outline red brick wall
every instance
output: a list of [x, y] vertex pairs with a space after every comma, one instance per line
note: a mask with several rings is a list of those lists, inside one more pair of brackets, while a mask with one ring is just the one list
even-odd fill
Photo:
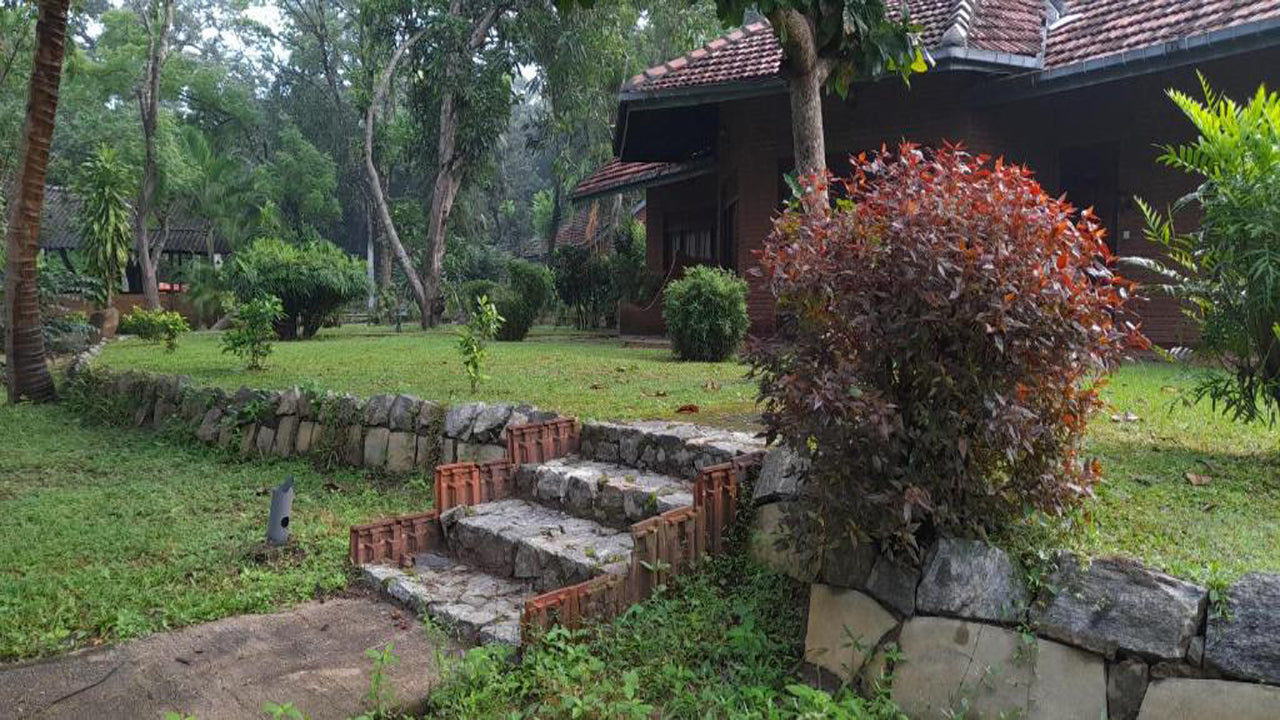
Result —
[[[883, 82], [863, 89], [846, 102], [831, 97], [824, 108], [829, 154], [870, 150], [908, 140], [934, 146], [945, 139], [1029, 165], [1049, 190], [1059, 191], [1059, 155], [1073, 148], [1111, 141], [1118, 150], [1118, 192], [1115, 234], [1119, 255], [1151, 255], [1159, 251], [1142, 237], [1142, 218], [1130, 197], [1137, 194], [1157, 206], [1166, 206], [1194, 187], [1194, 180], [1156, 164], [1160, 145], [1186, 141], [1193, 133], [1163, 92], [1168, 86], [1198, 92], [1195, 68], [1188, 67], [1069, 92], [1002, 103], [974, 101], [985, 96], [974, 89], [987, 81], [968, 73], [942, 73], [915, 78], [910, 91], [897, 82]], [[722, 187], [736, 187], [739, 196], [736, 256], [740, 273], [751, 267], [780, 204], [779, 173], [790, 164], [791, 144], [788, 103], [785, 94], [723, 103], [716, 175], [648, 191], [649, 266], [661, 269], [663, 215], [667, 212], [717, 207]], [[1200, 65], [1215, 87], [1237, 98], [1251, 94], [1270, 68], [1280, 67], [1280, 50]], [[1193, 342], [1195, 335], [1175, 302], [1156, 297], [1140, 305], [1141, 322], [1148, 335], [1159, 344], [1169, 346]], [[751, 280], [749, 299], [753, 333], [767, 333], [773, 326], [773, 299], [759, 281]]]

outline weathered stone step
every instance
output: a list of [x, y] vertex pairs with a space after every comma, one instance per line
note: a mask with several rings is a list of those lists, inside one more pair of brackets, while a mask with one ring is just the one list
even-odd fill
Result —
[[546, 591], [582, 582], [604, 572], [625, 570], [631, 557], [633, 542], [629, 531], [611, 528], [589, 519], [576, 517], [563, 511], [521, 499], [507, 499], [483, 504], [453, 508], [440, 517], [450, 552], [461, 561], [499, 576], [530, 581], [535, 590]]
[[750, 434], [683, 423], [660, 421], [638, 421], [625, 423], [586, 423], [581, 426], [579, 454], [584, 458], [658, 472], [692, 481], [702, 468], [726, 462], [737, 456], [765, 450], [762, 440]]
[[520, 644], [520, 616], [525, 603], [537, 594], [530, 581], [496, 576], [448, 557], [435, 553], [416, 554], [414, 567], [405, 570], [383, 565], [367, 565], [362, 567], [365, 576], [385, 593], [420, 615], [424, 614], [455, 632], [465, 641], [480, 644], [502, 643], [515, 646]]
[[620, 528], [670, 510], [693, 504], [691, 483], [679, 478], [639, 470], [615, 464], [568, 456], [538, 465], [524, 465], [517, 471], [517, 484], [521, 496], [545, 504], [559, 507], [576, 516], [591, 519]]

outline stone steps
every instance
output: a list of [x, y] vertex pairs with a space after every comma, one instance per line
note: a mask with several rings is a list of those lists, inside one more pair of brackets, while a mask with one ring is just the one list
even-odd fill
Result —
[[702, 468], [727, 462], [737, 456], [764, 450], [765, 446], [762, 440], [750, 434], [683, 423], [660, 421], [637, 421], [624, 423], [601, 422], [585, 423], [581, 427], [579, 455], [587, 459], [608, 463], [616, 463], [643, 470], [660, 473], [693, 481]]
[[605, 572], [622, 572], [628, 567], [634, 542], [629, 531], [608, 527], [593, 520], [577, 517], [561, 510], [520, 499], [506, 499], [483, 504], [453, 508], [440, 517], [449, 552], [461, 562], [500, 577], [528, 581], [536, 592], [547, 591], [583, 582]]
[[567, 457], [549, 461], [540, 465], [524, 465], [517, 471], [517, 486], [521, 496], [542, 504], [562, 509], [577, 517], [590, 519], [616, 528], [627, 528], [633, 523], [671, 510], [693, 504], [692, 484], [682, 479], [615, 464], [574, 457]]
[[525, 603], [537, 594], [530, 581], [499, 577], [440, 554], [427, 552], [416, 554], [414, 566], [404, 570], [384, 565], [368, 565], [363, 567], [364, 576], [379, 587], [383, 592], [420, 615], [424, 614], [457, 633], [462, 639], [480, 644], [499, 643], [516, 646], [521, 643], [520, 618]]

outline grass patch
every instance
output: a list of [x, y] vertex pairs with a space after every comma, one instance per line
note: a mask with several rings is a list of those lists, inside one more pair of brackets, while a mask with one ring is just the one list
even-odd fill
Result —
[[[239, 463], [195, 444], [181, 446], [158, 435], [127, 429], [85, 426], [60, 406], [0, 405], [0, 596], [0, 660], [36, 657], [242, 613], [273, 611], [342, 589], [349, 582], [345, 563], [348, 527], [354, 523], [429, 506], [429, 498], [402, 485], [379, 485], [353, 473], [318, 473], [301, 461]], [[262, 552], [269, 496], [263, 492], [290, 474], [297, 476], [291, 545], [282, 552]]]
[[[279, 390], [304, 382], [363, 396], [400, 391], [438, 402], [521, 401], [587, 419], [677, 419], [729, 426], [749, 426], [755, 419], [756, 384], [746, 379], [744, 366], [734, 363], [691, 363], [675, 361], [668, 349], [624, 348], [616, 338], [543, 327], [536, 328], [524, 342], [491, 342], [484, 373], [491, 377], [473, 397], [462, 369], [456, 328], [403, 332], [366, 326], [347, 326], [322, 331], [313, 341], [277, 342], [264, 371], [248, 372], [234, 357], [220, 353], [220, 333], [202, 332], [184, 335], [176, 352], [168, 355], [132, 338], [107, 345], [99, 361], [102, 366], [185, 374], [202, 384], [234, 388], [242, 385]], [[698, 414], [678, 414], [675, 410], [690, 403], [699, 406]]]
[[441, 720], [469, 720], [473, 718], [607, 718], [617, 720], [661, 718], [766, 718], [893, 719], [903, 717], [887, 699], [864, 700], [845, 690], [833, 697], [797, 684], [795, 675], [801, 660], [806, 586], [759, 569], [739, 556], [714, 559], [705, 572], [682, 577], [675, 588], [633, 608], [615, 622], [575, 633], [555, 629], [526, 649], [519, 663], [513, 663], [509, 649], [494, 647], [472, 650], [446, 671], [446, 680], [432, 692], [428, 717]]

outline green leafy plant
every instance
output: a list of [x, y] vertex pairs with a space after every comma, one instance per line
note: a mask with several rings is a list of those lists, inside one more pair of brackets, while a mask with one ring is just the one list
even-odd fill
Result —
[[368, 690], [364, 699], [375, 715], [383, 715], [395, 704], [394, 691], [387, 683], [386, 672], [390, 667], [398, 662], [398, 658], [394, 653], [394, 643], [388, 643], [383, 647], [366, 649], [365, 655], [372, 660], [373, 666]]
[[524, 339], [538, 317], [551, 302], [555, 293], [553, 276], [549, 269], [544, 266], [521, 260], [512, 260], [508, 265], [508, 281], [496, 294], [495, 303], [499, 312], [505, 320], [498, 332], [496, 339], [504, 341], [520, 341]]
[[102, 282], [105, 293], [105, 306], [110, 306], [128, 260], [133, 241], [133, 210], [129, 200], [133, 193], [133, 172], [112, 147], [102, 145], [82, 164], [74, 185], [81, 204], [77, 221], [84, 243], [88, 273]]
[[1099, 409], [1102, 378], [1130, 351], [1149, 345], [1136, 328], [1123, 320], [1133, 284], [1116, 274], [1097, 218], [1047, 194], [1023, 167], [976, 157], [950, 146], [933, 153], [905, 143], [897, 152], [857, 158], [853, 176], [842, 182], [848, 197], [831, 206], [797, 202], [780, 217], [760, 256], [761, 274], [778, 300], [778, 334], [753, 346], [750, 357], [760, 388], [766, 432], [810, 456], [812, 501], [788, 518], [791, 539], [817, 551], [873, 541], [918, 559], [923, 539], [943, 534], [982, 534], [1036, 509], [1057, 515], [1088, 495], [1101, 466], [1079, 455], [1089, 417]]
[[476, 299], [476, 308], [467, 324], [460, 329], [459, 350], [462, 356], [464, 370], [469, 380], [471, 393], [475, 393], [480, 382], [489, 378], [483, 374], [483, 367], [487, 357], [487, 343], [495, 337], [503, 321], [494, 304], [485, 295]]
[[[1176, 90], [1166, 93], [1200, 135], [1185, 146], [1167, 147], [1159, 162], [1202, 179], [1200, 185], [1165, 214], [1138, 200], [1147, 221], [1146, 238], [1165, 249], [1166, 259], [1126, 258], [1126, 262], [1157, 274], [1156, 289], [1185, 301], [1186, 311], [1202, 330], [1197, 350], [1217, 364], [1203, 373], [1194, 395], [1197, 401], [1207, 398], [1236, 420], [1275, 422], [1280, 407], [1280, 96], [1262, 87], [1243, 105], [1212, 90], [1202, 75], [1203, 101]], [[1197, 230], [1180, 234], [1175, 228], [1175, 211], [1196, 207], [1202, 216]]]
[[679, 359], [719, 362], [732, 356], [745, 337], [749, 322], [746, 304], [747, 284], [728, 270], [705, 266], [695, 266], [687, 270], [684, 277], [669, 284], [664, 295], [662, 311], [674, 352]]
[[122, 333], [130, 334], [150, 343], [164, 343], [167, 352], [174, 352], [177, 348], [177, 341], [180, 334], [189, 332], [191, 328], [181, 314], [175, 311], [167, 311], [162, 309], [150, 310], [136, 306], [128, 315], [121, 319], [119, 328]]
[[263, 707], [263, 712], [270, 716], [271, 720], [308, 720], [307, 716], [302, 713], [302, 711], [291, 703], [285, 703], [281, 704], [268, 702]]
[[230, 328], [222, 335], [222, 352], [236, 355], [244, 360], [248, 369], [256, 370], [264, 368], [264, 361], [272, 352], [272, 340], [275, 336], [274, 326], [284, 313], [281, 301], [273, 296], [263, 296], [238, 304]]
[[309, 338], [346, 303], [366, 297], [368, 282], [363, 263], [326, 240], [294, 245], [275, 238], [263, 238], [256, 241], [247, 249], [236, 254], [233, 261], [224, 270], [228, 284], [241, 303], [263, 295], [278, 297], [283, 311], [273, 324], [280, 339]]

